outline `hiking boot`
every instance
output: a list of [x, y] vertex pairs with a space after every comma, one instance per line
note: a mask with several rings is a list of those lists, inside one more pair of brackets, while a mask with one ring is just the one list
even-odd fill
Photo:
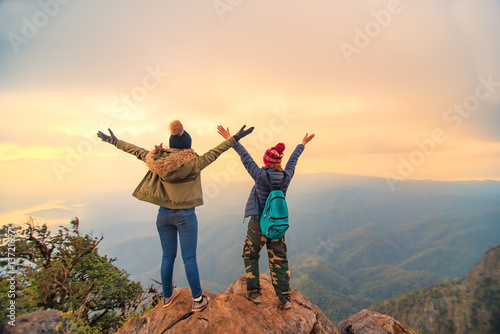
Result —
[[207, 306], [211, 299], [212, 298], [202, 295], [202, 299], [199, 301], [195, 301], [193, 300], [192, 312], [196, 312], [204, 310]]
[[291, 308], [292, 306], [291, 302], [289, 297], [284, 297], [286, 298], [280, 298], [279, 306], [278, 304], [279, 309], [283, 310], [287, 310]]
[[165, 297], [162, 298], [163, 302], [163, 308], [166, 308], [170, 306], [175, 298], [180, 294], [181, 290], [182, 289], [174, 288], [171, 296], [167, 298]]
[[260, 291], [258, 290], [253, 290], [251, 291], [247, 291], [246, 296], [247, 299], [251, 301], [255, 304], [259, 304], [262, 303], [262, 296]]

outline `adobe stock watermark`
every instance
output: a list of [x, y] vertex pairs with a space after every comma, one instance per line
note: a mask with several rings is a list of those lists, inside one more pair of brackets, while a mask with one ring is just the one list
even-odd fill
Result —
[[[85, 157], [89, 156], [94, 150], [96, 146], [100, 145], [102, 142], [96, 135], [97, 131], [100, 130], [105, 133], [109, 133], [107, 129], [113, 127], [113, 121], [109, 118], [105, 118], [100, 121], [95, 129], [87, 131], [84, 135], [89, 138], [82, 139], [74, 146], [65, 146], [66, 153], [64, 157], [63, 161], [52, 161], [52, 168], [59, 182], [63, 182], [65, 174], [71, 173], [83, 163]], [[163, 72], [158, 64], [154, 69], [150, 66], [146, 67], [144, 76], [140, 84], [133, 87], [128, 94], [123, 94], [111, 103], [110, 108], [113, 115], [117, 118], [123, 119], [129, 116], [131, 111], [139, 106], [147, 97], [150, 92], [158, 88], [163, 82], [168, 75], [168, 72]]]
[[9, 224], [6, 237], [7, 241], [6, 243], [7, 249], [7, 264], [5, 269], [7, 277], [6, 280], [8, 283], [7, 297], [6, 308], [6, 317], [10, 320], [6, 323], [11, 326], [15, 326], [16, 316], [16, 277], [17, 273], [16, 268], [16, 251], [14, 226]]
[[10, 31], [7, 36], [12, 48], [16, 54], [20, 52], [20, 47], [27, 44], [39, 34], [40, 30], [44, 28], [50, 21], [50, 20], [58, 15], [62, 6], [67, 4], [72, 0], [39, 0], [38, 3], [40, 9], [37, 11], [29, 18], [24, 15], [21, 19], [21, 35]]
[[[245, 147], [250, 154], [255, 151], [264, 144], [268, 144], [275, 140], [277, 134], [285, 130], [292, 120], [298, 116], [295, 113], [288, 111], [287, 107], [284, 106], [280, 108], [273, 109], [273, 115], [269, 120], [268, 126], [260, 129], [256, 128], [252, 133], [245, 137]], [[229, 161], [226, 165], [224, 170], [210, 173], [213, 181], [207, 183], [203, 187], [204, 196], [206, 200], [205, 202], [208, 203], [219, 195], [222, 190], [229, 185], [231, 178], [241, 174], [245, 170], [244, 167], [240, 161]]]
[[[352, 62], [352, 58], [355, 54], [358, 55], [369, 46], [372, 41], [382, 33], [382, 31], [390, 25], [394, 17], [402, 13], [404, 8], [400, 0], [389, 0], [387, 3], [386, 8], [377, 11], [373, 10], [370, 12], [372, 19], [366, 23], [363, 27], [357, 26], [354, 29], [354, 35], [352, 43], [343, 42], [340, 44], [340, 48], [348, 64]], [[413, 0], [405, 0], [409, 2]]]
[[[408, 154], [399, 156], [400, 162], [396, 171], [387, 171], [384, 173], [388, 186], [394, 193], [396, 184], [405, 180], [413, 175], [418, 167], [423, 165], [428, 157], [435, 153], [438, 145], [446, 142], [448, 138], [445, 129], [438, 127], [430, 131], [430, 135], [422, 140], [415, 139], [416, 149]], [[491, 74], [486, 78], [480, 75], [478, 78], [479, 83], [476, 87], [474, 93], [464, 98], [462, 102], [453, 104], [453, 107], [446, 110], [443, 114], [443, 119], [445, 123], [451, 124], [451, 130], [457, 130], [463, 123], [464, 119], [468, 119], [475, 112], [479, 109], [481, 102], [489, 99], [500, 85], [500, 82], [495, 82]]]
[[164, 79], [168, 76], [168, 72], [163, 72], [158, 64], [155, 69], [154, 69], [149, 66], [145, 68], [146, 74], [143, 78], [141, 83], [132, 88], [129, 94], [123, 94], [111, 103], [111, 110], [120, 118], [127, 118], [132, 110], [138, 107], [147, 97], [150, 92], [155, 90], [163, 83]]
[[236, 7], [240, 6], [244, 1], [245, 0], [214, 0], [212, 3], [215, 10], [217, 14], [221, 20], [224, 20], [225, 18], [226, 13], [234, 11]]
[[330, 256], [334, 253], [335, 248], [338, 248], [338, 245], [333, 242], [333, 239], [330, 234], [326, 240], [324, 240], [319, 237], [316, 238], [317, 244], [312, 254], [308, 254], [305, 258], [303, 258], [300, 264], [294, 265], [291, 277], [293, 284], [300, 284], [307, 280], [310, 274], [316, 271], [320, 263], [328, 260]]

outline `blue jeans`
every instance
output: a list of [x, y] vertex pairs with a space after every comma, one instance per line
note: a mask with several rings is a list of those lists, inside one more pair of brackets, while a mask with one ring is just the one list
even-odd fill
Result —
[[177, 252], [177, 235], [179, 235], [181, 250], [186, 276], [191, 289], [193, 298], [198, 298], [202, 293], [196, 256], [197, 246], [198, 223], [194, 208], [181, 210], [174, 210], [161, 207], [159, 209], [156, 223], [163, 252], [161, 267], [161, 276], [163, 291], [163, 296], [169, 298], [172, 294], [173, 273], [174, 263]]

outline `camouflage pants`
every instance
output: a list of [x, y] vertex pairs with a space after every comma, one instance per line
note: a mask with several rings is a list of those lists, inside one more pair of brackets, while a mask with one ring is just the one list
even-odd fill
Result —
[[259, 254], [264, 245], [266, 245], [268, 255], [270, 272], [273, 286], [277, 295], [280, 299], [290, 296], [290, 274], [287, 257], [287, 250], [284, 238], [278, 239], [270, 239], [263, 235], [261, 231], [259, 217], [252, 217], [248, 223], [247, 234], [243, 249], [243, 257], [245, 268], [245, 274], [247, 287], [247, 291], [257, 290], [261, 289], [259, 278]]

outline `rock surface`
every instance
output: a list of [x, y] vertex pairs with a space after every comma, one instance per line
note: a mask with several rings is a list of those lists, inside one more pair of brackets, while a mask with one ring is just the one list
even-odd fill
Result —
[[245, 297], [246, 287], [244, 275], [231, 284], [226, 292], [215, 295], [203, 292], [213, 298], [203, 312], [191, 312], [192, 300], [189, 288], [183, 288], [180, 294], [169, 309], [163, 309], [161, 303], [141, 317], [130, 319], [117, 333], [122, 334], [147, 334], [156, 333], [175, 334], [206, 333], [210, 334], [271, 333], [303, 334], [307, 333], [318, 334], [334, 334], [338, 332], [335, 326], [318, 307], [313, 304], [299, 291], [293, 290], [291, 296], [292, 308], [286, 311], [278, 309], [278, 301], [271, 283], [271, 278], [267, 275], [261, 274], [262, 297], [263, 303], [256, 306]]
[[39, 334], [37, 333], [51, 334], [60, 333], [51, 327], [61, 321], [60, 312], [56, 310], [45, 310], [43, 311], [35, 312], [23, 315], [16, 317], [15, 322], [15, 326], [12, 326], [6, 323], [0, 328], [0, 333], [5, 334]]
[[[388, 316], [368, 310], [364, 310], [352, 316], [338, 324], [338, 329], [317, 306], [311, 303], [300, 291], [292, 290], [291, 298], [292, 308], [286, 311], [278, 309], [278, 301], [271, 283], [271, 278], [267, 275], [261, 274], [263, 304], [255, 305], [245, 298], [246, 286], [244, 275], [231, 284], [226, 292], [216, 295], [203, 291], [212, 298], [207, 308], [201, 312], [191, 312], [192, 300], [189, 288], [182, 288], [180, 294], [169, 308], [165, 309], [160, 304], [140, 317], [129, 320], [117, 333], [122, 334], [245, 334], [377, 334], [416, 334], [411, 329]], [[61, 320], [58, 310], [46, 310], [16, 317], [16, 327], [5, 324], [0, 333], [11, 334], [53, 334], [58, 332], [50, 328]]]
[[368, 310], [363, 310], [358, 313], [350, 317], [338, 324], [339, 334], [416, 334], [413, 330], [402, 324], [397, 321], [392, 317]]

